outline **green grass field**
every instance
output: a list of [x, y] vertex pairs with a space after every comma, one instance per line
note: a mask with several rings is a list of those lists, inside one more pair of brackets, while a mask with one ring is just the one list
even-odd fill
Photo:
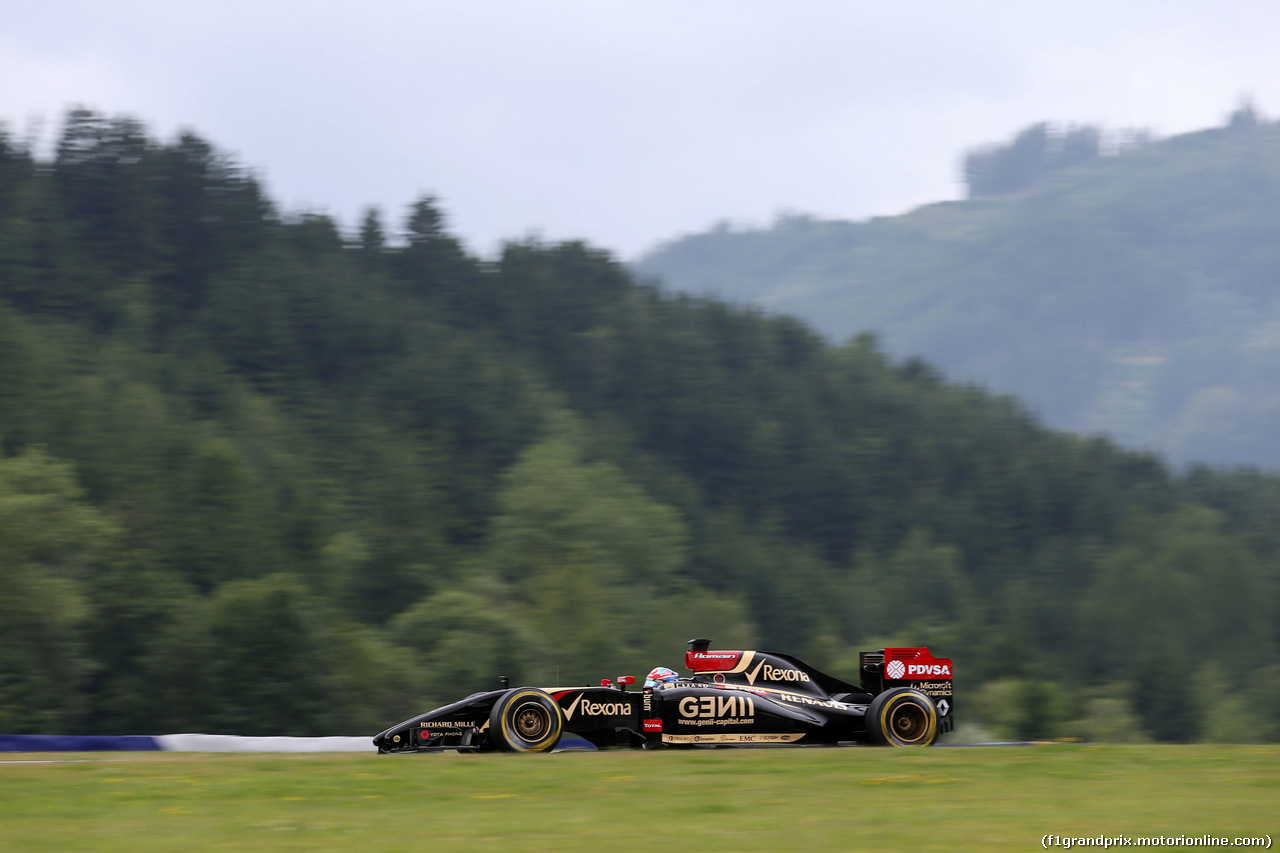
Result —
[[0, 754], [0, 850], [676, 850], [680, 851], [979, 850], [1039, 850], [1042, 836], [1163, 835], [1275, 836], [1280, 826], [1280, 746], [1135, 746], [1049, 745], [1024, 748], [743, 750], [577, 753], [529, 756], [226, 755], [170, 753]]

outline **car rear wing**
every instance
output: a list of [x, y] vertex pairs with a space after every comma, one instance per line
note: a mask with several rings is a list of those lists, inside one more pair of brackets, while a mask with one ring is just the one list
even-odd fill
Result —
[[872, 652], [861, 652], [859, 656], [861, 684], [865, 691], [874, 695], [896, 687], [909, 687], [929, 695], [939, 710], [941, 731], [952, 731], [954, 707], [952, 680], [954, 672], [951, 659], [935, 658], [926, 647], [914, 648], [887, 648]]

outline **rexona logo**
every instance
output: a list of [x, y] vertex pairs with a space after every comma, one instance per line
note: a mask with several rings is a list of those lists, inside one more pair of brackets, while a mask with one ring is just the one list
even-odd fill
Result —
[[745, 674], [749, 684], [754, 685], [757, 679], [767, 682], [810, 682], [810, 676], [801, 670], [775, 667], [763, 660], [755, 669]]
[[600, 703], [588, 701], [584, 701], [584, 694], [580, 694], [568, 708], [564, 710], [566, 720], [572, 720], [576, 712], [584, 716], [623, 716], [630, 715], [633, 711], [631, 704], [627, 702], [610, 702]]

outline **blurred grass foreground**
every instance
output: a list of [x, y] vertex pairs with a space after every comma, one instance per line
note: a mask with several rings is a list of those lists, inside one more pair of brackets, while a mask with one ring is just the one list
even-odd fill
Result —
[[33, 754], [0, 764], [0, 847], [7, 850], [170, 850], [190, 848], [252, 850], [650, 850], [665, 844], [700, 850], [1028, 850], [1038, 848], [1042, 835], [1258, 835], [1277, 831], [1275, 806], [1280, 788], [1280, 747], [1276, 746], [1056, 746], [888, 750], [870, 748], [667, 752], [559, 753], [547, 756], [269, 756], [170, 754], [52, 756]]

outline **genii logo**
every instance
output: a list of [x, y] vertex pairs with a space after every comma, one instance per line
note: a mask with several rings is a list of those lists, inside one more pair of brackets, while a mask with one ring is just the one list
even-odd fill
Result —
[[679, 714], [683, 719], [723, 720], [731, 718], [755, 717], [754, 697], [729, 693], [724, 695], [712, 696], [689, 696], [681, 699], [678, 705]]

